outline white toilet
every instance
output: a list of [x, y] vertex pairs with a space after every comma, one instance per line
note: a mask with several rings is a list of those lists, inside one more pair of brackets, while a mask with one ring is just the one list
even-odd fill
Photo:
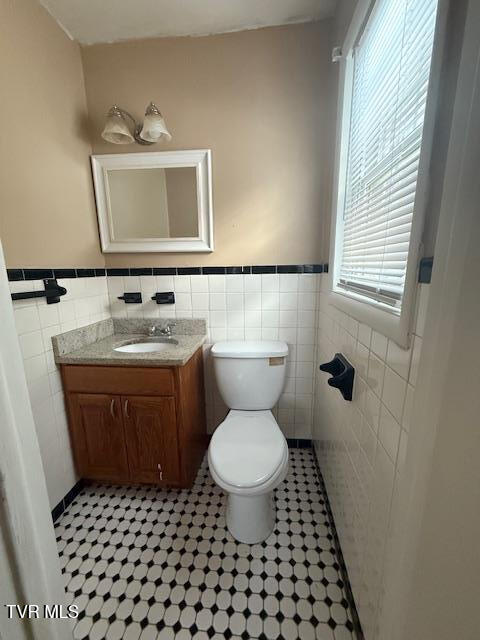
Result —
[[270, 409], [276, 404], [284, 387], [288, 349], [287, 343], [276, 341], [234, 341], [216, 343], [211, 350], [217, 384], [224, 401], [230, 409], [226, 419], [218, 426], [211, 439], [208, 454], [209, 469], [214, 480], [228, 495], [226, 519], [229, 531], [237, 541], [252, 544], [265, 540], [273, 531], [275, 520], [275, 509], [272, 492], [285, 478], [288, 468], [288, 445]]

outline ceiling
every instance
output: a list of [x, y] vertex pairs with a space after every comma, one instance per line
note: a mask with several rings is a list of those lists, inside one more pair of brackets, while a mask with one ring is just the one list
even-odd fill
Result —
[[83, 44], [90, 44], [131, 39], [188, 35], [196, 36], [317, 20], [332, 16], [336, 0], [39, 0], [49, 12], [72, 38]]

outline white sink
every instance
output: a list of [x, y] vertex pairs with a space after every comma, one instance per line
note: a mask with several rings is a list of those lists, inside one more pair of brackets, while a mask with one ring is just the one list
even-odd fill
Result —
[[169, 349], [173, 346], [177, 345], [179, 341], [172, 339], [165, 340], [157, 339], [152, 339], [150, 340], [146, 339], [142, 340], [132, 341], [123, 345], [114, 348], [114, 351], [128, 353], [143, 353], [160, 352]]

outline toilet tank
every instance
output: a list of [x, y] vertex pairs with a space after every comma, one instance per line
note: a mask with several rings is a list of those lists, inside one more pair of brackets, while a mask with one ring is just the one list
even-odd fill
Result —
[[284, 386], [286, 371], [286, 357], [288, 353], [288, 347], [285, 342], [277, 341], [227, 341], [214, 344], [211, 351], [213, 358], [215, 376], [218, 388], [224, 401], [229, 408], [240, 410], [269, 410], [277, 403]]

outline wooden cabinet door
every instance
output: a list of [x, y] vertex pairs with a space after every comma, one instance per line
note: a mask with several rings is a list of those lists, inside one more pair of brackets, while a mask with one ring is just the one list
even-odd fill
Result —
[[74, 452], [78, 473], [83, 477], [102, 480], [129, 480], [129, 472], [120, 400], [119, 396], [96, 394], [73, 393], [68, 396], [71, 418], [71, 426]]
[[176, 417], [174, 397], [160, 397], [122, 396], [122, 403], [128, 456], [131, 478], [135, 481], [171, 485], [178, 485], [180, 481]]

